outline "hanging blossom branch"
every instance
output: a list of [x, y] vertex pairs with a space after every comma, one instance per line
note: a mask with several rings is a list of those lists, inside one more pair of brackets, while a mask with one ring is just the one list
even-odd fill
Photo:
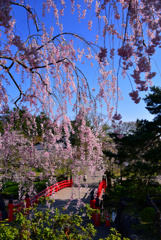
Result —
[[[27, 74], [29, 70], [31, 73], [33, 69], [44, 69], [51, 72], [53, 72], [56, 70], [52, 68], [56, 66], [54, 65], [60, 63], [64, 63], [64, 59], [69, 59], [69, 61], [73, 61], [75, 59], [76, 61], [76, 55], [71, 56], [61, 57], [65, 51], [61, 51], [64, 47], [68, 47], [70, 45], [64, 46], [61, 45], [57, 46], [55, 44], [55, 49], [58, 53], [59, 50], [58, 58], [60, 59], [56, 59], [54, 55], [53, 57], [52, 51], [52, 47], [51, 43], [53, 42], [60, 37], [65, 35], [69, 35], [77, 38], [81, 40], [82, 41], [93, 50], [97, 56], [97, 54], [95, 50], [92, 46], [92, 44], [76, 34], [66, 32], [58, 34], [52, 38], [48, 39], [46, 35], [45, 29], [42, 29], [43, 32], [42, 37], [44, 44], [37, 44], [41, 41], [36, 42], [36, 38], [35, 40], [33, 39], [31, 44], [28, 44], [27, 48], [25, 46], [28, 41], [33, 35], [28, 37], [26, 42], [24, 44], [19, 36], [15, 35], [11, 36], [9, 32], [8, 35], [9, 43], [17, 47], [19, 49], [18, 50], [14, 58], [14, 61], [25, 69]], [[44, 58], [43, 57], [42, 52], [44, 55], [45, 51], [49, 51], [48, 52]], [[84, 78], [85, 80], [88, 88], [89, 90], [88, 83], [85, 77]], [[100, 57], [101, 55], [102, 54], [98, 54], [100, 62], [102, 61]], [[72, 48], [71, 49], [71, 53], [75, 54]], [[66, 71], [70, 68], [66, 66]], [[38, 59], [40, 58], [44, 59], [41, 61]], [[89, 96], [91, 96], [91, 94], [89, 91]], [[50, 48], [50, 51], [46, 50]], [[42, 45], [40, 46], [36, 47], [38, 46], [36, 45]], [[83, 71], [78, 71], [81, 73]], [[79, 88], [80, 84], [77, 87]], [[73, 70], [75, 71], [74, 67]], [[62, 41], [62, 39], [59, 40]], [[51, 58], [51, 60], [48, 59]], [[51, 62], [52, 59], [52, 64]], [[42, 64], [45, 63], [44, 65]], [[62, 66], [61, 64], [60, 67]]]
[[[17, 102], [21, 99], [22, 95], [25, 96], [27, 95], [23, 93], [19, 86], [17, 82], [9, 70], [13, 67], [15, 62], [16, 62], [22, 66], [24, 68], [29, 70], [32, 74], [36, 73], [39, 77], [46, 88], [46, 92], [50, 95], [53, 95], [58, 101], [58, 98], [54, 93], [49, 91], [48, 88], [48, 86], [44, 81], [40, 73], [33, 69], [44, 68], [46, 68], [46, 66], [37, 66], [34, 68], [29, 68], [22, 62], [16, 59], [17, 60], [13, 60], [12, 58], [5, 56], [0, 56], [0, 58], [9, 60], [13, 61], [9, 67], [7, 67], [1, 64], [0, 65], [9, 75], [17, 88], [20, 93], [19, 97], [18, 97], [14, 103], [15, 103], [16, 107], [18, 107], [17, 104]], [[62, 61], [63, 61], [63, 59], [56, 62], [58, 63]], [[51, 63], [47, 64], [50, 65], [54, 65]], [[36, 95], [35, 97], [39, 99]]]
[[33, 9], [29, 6], [30, 5], [26, 6], [23, 4], [11, 1], [10, 0], [10, 4], [15, 5], [16, 5], [25, 9], [32, 17], [32, 18], [34, 21], [37, 31], [39, 32], [40, 30], [38, 26], [38, 23], [37, 23], [35, 15], [36, 15], [36, 11], [35, 13], [31, 12], [35, 10]]
[[[10, 67], [7, 67], [0, 64], [0, 65], [4, 70], [5, 68], [5, 70], [9, 75], [16, 86], [20, 94], [18, 98], [14, 101], [14, 103], [19, 110], [18, 104], [17, 106], [18, 101], [23, 97], [21, 96], [28, 97], [25, 93], [23, 93], [16, 81], [13, 76], [9, 70], [11, 68], [11, 64], [13, 66], [11, 63]], [[56, 97], [58, 101], [58, 99], [57, 96], [53, 93], [52, 93], [47, 90], [47, 86], [43, 80], [42, 77], [38, 72], [35, 71], [31, 73], [36, 73], [38, 76], [39, 74], [39, 76], [41, 80], [44, 84], [46, 87], [46, 91], [49, 93], [47, 94], [54, 95], [55, 99]], [[42, 103], [42, 101], [36, 96], [31, 96], [29, 97], [36, 98]]]
[[[93, 45], [99, 47], [97, 45], [92, 43], [92, 44], [89, 42], [84, 38], [75, 33], [66, 32], [62, 32], [64, 33], [61, 33], [55, 36], [49, 40], [46, 44], [48, 44], [53, 41], [64, 35], [69, 35], [77, 38], [81, 40], [87, 44], [89, 46], [90, 46], [91, 49], [96, 53], [97, 53], [93, 47], [91, 46]], [[45, 46], [46, 45], [43, 45], [39, 47], [36, 49], [39, 50]]]
[[24, 95], [22, 91], [18, 85], [10, 71], [9, 71], [11, 67], [11, 65], [14, 66], [11, 64], [9, 68], [1, 64], [0, 65], [4, 70], [5, 68], [5, 70], [9, 75], [16, 86], [20, 94], [19, 96], [14, 103], [15, 103], [16, 107], [18, 107], [17, 104], [17, 102], [21, 99], [22, 95]]
[[[9, 60], [13, 61], [9, 67], [8, 67], [1, 65], [8, 73], [11, 78], [16, 86], [20, 93], [20, 95], [17, 100], [16, 98], [15, 104], [17, 107], [17, 102], [21, 99], [22, 95], [25, 96], [27, 95], [25, 94], [24, 94], [18, 85], [12, 74], [9, 71], [13, 66], [15, 62], [16, 62], [24, 68], [28, 70], [32, 73], [34, 74], [35, 73], [38, 75], [46, 89], [46, 91], [49, 95], [53, 95], [58, 102], [60, 103], [60, 102], [57, 96], [52, 92], [48, 90], [48, 86], [44, 81], [40, 73], [35, 70], [36, 69], [42, 69], [47, 67], [53, 65], [53, 63], [48, 63], [47, 65], [39, 66], [32, 67], [30, 68], [25, 64], [17, 59], [13, 59], [10, 57], [1, 55], [0, 58]], [[78, 90], [79, 88], [79, 76], [77, 72], [77, 71], [80, 72], [83, 77], [86, 81], [87, 87], [88, 85], [88, 89], [91, 99], [90, 87], [89, 89], [88, 81], [84, 74], [83, 73], [78, 67], [72, 65], [74, 64], [67, 58], [63, 58], [65, 59], [61, 59], [57, 61], [56, 60], [56, 64], [63, 62], [66, 63], [70, 63], [73, 68], [74, 71], [76, 75], [78, 82]]]
[[[148, 87], [148, 84], [151, 84], [151, 80], [156, 74], [155, 72], [151, 72], [150, 58], [155, 52], [155, 48], [160, 45], [160, 22], [159, 24], [161, 18], [159, 1], [150, 2], [148, 1], [130, 1], [132, 0], [124, 2], [120, 1], [111, 4], [111, 1], [106, 1], [101, 5], [97, 4], [96, 12], [99, 19], [104, 18], [103, 14], [104, 10], [106, 15], [106, 9], [113, 7], [114, 10], [112, 14], [114, 14], [116, 21], [120, 21], [120, 13], [118, 12], [119, 4], [122, 8], [122, 17], [124, 22], [124, 17], [123, 13], [127, 14], [126, 15], [125, 20], [126, 24], [122, 23], [122, 27], [125, 29], [123, 37], [117, 32], [113, 29], [114, 23], [110, 23], [105, 21], [104, 31], [109, 33], [109, 35], [115, 36], [121, 40], [121, 44], [122, 46], [117, 49], [119, 57], [121, 57], [119, 61], [119, 68], [121, 63], [121, 60], [123, 60], [123, 69], [122, 73], [125, 78], [128, 70], [133, 66], [134, 66], [133, 62], [135, 61], [135, 67], [134, 72], [131, 76], [136, 84], [137, 91], [146, 91]], [[147, 27], [147, 34], [145, 38], [143, 31], [144, 25], [148, 26]], [[145, 81], [142, 81], [140, 75], [141, 73], [145, 73]], [[139, 99], [132, 98], [137, 104]], [[115, 19], [111, 16], [111, 22]], [[117, 75], [118, 76], [119, 69], [118, 68]], [[130, 95], [134, 95], [131, 92]], [[149, 9], [153, 9], [152, 11]], [[110, 17], [110, 11], [109, 14]]]

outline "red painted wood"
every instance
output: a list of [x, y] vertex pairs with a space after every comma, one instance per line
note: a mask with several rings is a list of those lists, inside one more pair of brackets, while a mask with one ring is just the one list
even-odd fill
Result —
[[[57, 183], [49, 187], [37, 194], [33, 197], [31, 198], [27, 198], [25, 199], [26, 203], [26, 208], [29, 208], [29, 206], [33, 206], [35, 202], [37, 205], [40, 197], [47, 197], [52, 195], [53, 193], [58, 191], [64, 188], [68, 187], [72, 187], [73, 185], [73, 180], [71, 179], [69, 180], [65, 180]], [[9, 222], [13, 221], [14, 219], [14, 213], [19, 212], [25, 207], [23, 202], [20, 203], [15, 205], [12, 204], [14, 203], [9, 203], [8, 206], [8, 216]], [[0, 214], [0, 222], [1, 220], [1, 212]], [[13, 210], [14, 209], [16, 210]]]

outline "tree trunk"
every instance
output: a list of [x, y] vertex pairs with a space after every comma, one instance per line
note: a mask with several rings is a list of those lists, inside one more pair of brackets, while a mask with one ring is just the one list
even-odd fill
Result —
[[107, 186], [110, 190], [112, 186], [111, 176], [111, 173], [108, 171], [106, 171], [107, 185]]

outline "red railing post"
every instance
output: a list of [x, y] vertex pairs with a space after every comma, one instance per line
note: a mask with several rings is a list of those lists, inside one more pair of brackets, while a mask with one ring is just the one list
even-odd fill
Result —
[[[100, 213], [95, 213], [94, 216], [94, 222], [95, 226], [100, 226]], [[94, 208], [100, 210], [100, 207], [96, 207]]]
[[[96, 200], [92, 198], [91, 197], [90, 204], [90, 208], [95, 209]], [[92, 214], [92, 219], [94, 219], [94, 214]]]
[[29, 214], [30, 200], [29, 195], [30, 194], [26, 193], [26, 199], [25, 197], [26, 204], [27, 214]]
[[9, 201], [8, 208], [8, 216], [9, 222], [12, 222], [13, 220], [13, 201], [12, 197]]
[[[94, 216], [94, 222], [95, 226], [100, 226], [100, 213], [95, 213]], [[100, 210], [99, 203], [99, 198], [96, 198], [95, 209], [96, 209]]]
[[38, 204], [38, 196], [36, 196], [35, 204]]
[[90, 202], [90, 208], [94, 209], [95, 208], [96, 200], [95, 199], [91, 199]]
[[26, 193], [26, 199], [25, 197], [26, 204], [26, 208], [29, 208], [30, 206], [30, 200], [29, 195], [30, 194]]
[[26, 204], [27, 214], [29, 214], [30, 200], [29, 195], [30, 194], [26, 193], [26, 199], [25, 197]]
[[108, 212], [106, 212], [106, 222], [105, 226], [108, 227], [110, 227], [111, 226]]

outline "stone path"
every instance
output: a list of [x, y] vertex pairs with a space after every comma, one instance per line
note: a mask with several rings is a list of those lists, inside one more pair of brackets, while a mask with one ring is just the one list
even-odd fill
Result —
[[[85, 203], [90, 203], [90, 192], [94, 189], [98, 188], [99, 182], [102, 181], [102, 176], [98, 173], [93, 177], [89, 177], [88, 172], [86, 169], [87, 179], [86, 183], [85, 181], [84, 183], [83, 178], [80, 182], [81, 184], [81, 188], [80, 190], [76, 187], [69, 188], [65, 188], [60, 191], [59, 191], [52, 197], [56, 200], [55, 201], [54, 205], [59, 208], [59, 207], [63, 206], [64, 207], [70, 201], [71, 197], [71, 195], [73, 199], [70, 204], [68, 208], [75, 213], [78, 211], [74, 210], [75, 206], [76, 208], [77, 199], [79, 199], [79, 198]], [[88, 184], [88, 187], [85, 187], [86, 184]]]

